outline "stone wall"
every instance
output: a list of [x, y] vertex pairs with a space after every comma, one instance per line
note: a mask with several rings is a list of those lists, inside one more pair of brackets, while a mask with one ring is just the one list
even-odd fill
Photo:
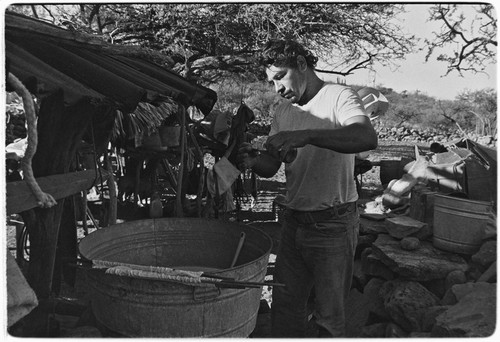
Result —
[[416, 143], [422, 143], [429, 144], [433, 142], [446, 143], [457, 141], [464, 138], [471, 140], [485, 146], [492, 147], [496, 147], [497, 136], [492, 136], [488, 135], [484, 136], [471, 132], [469, 132], [464, 136], [459, 130], [451, 128], [443, 129], [425, 128], [421, 129], [402, 127], [398, 127], [390, 126], [384, 123], [376, 122], [375, 121], [374, 126], [379, 135], [379, 139], [389, 141], [396, 141]]
[[[488, 147], [496, 147], [497, 137], [488, 135], [483, 136], [472, 132], [467, 133], [465, 137], [459, 130], [453, 128], [441, 129], [428, 128], [420, 129], [401, 127], [395, 127], [375, 120], [374, 126], [379, 135], [379, 139], [387, 141], [393, 141], [414, 143], [431, 144], [432, 142], [447, 143], [458, 141], [464, 138], [468, 139]], [[257, 136], [267, 135], [270, 130], [269, 124], [254, 122], [249, 125], [249, 132]]]

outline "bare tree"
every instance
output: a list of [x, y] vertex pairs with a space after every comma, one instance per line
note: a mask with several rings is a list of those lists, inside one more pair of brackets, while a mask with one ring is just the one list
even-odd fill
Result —
[[[497, 21], [495, 14], [493, 5], [489, 4], [479, 4], [471, 7], [475, 10], [475, 14], [473, 18], [468, 18], [459, 10], [463, 9], [463, 5], [451, 4], [440, 4], [430, 8], [430, 20], [443, 22], [440, 32], [434, 32], [434, 38], [424, 40], [428, 47], [428, 51], [426, 57], [426, 61], [430, 60], [431, 55], [437, 54], [437, 61], [444, 61], [448, 63], [446, 75], [455, 70], [461, 75], [464, 71], [479, 72], [483, 72], [487, 65], [496, 62], [496, 52], [497, 42], [496, 38], [497, 28]], [[438, 54], [438, 50], [449, 46], [455, 47], [453, 53], [449, 54]]]

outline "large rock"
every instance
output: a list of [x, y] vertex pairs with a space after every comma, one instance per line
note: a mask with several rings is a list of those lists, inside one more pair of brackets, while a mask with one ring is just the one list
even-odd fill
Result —
[[422, 309], [438, 305], [439, 299], [422, 285], [420, 283], [412, 281], [404, 281], [399, 279], [385, 282], [380, 291], [384, 299], [384, 305], [392, 320], [408, 332], [417, 331], [422, 331], [421, 320]]
[[422, 281], [426, 281], [434, 279], [443, 279], [452, 271], [457, 270], [466, 271], [468, 265], [463, 258], [455, 254], [448, 253], [434, 248], [430, 242], [422, 241], [419, 249], [411, 251], [407, 251], [402, 249], [399, 241], [385, 234], [380, 234], [372, 246], [372, 253], [382, 261], [389, 269], [403, 277], [411, 280]]
[[364, 288], [363, 293], [367, 300], [367, 308], [369, 312], [379, 319], [383, 319], [387, 320], [391, 318], [390, 317], [386, 310], [384, 305], [384, 301], [380, 293], [381, 288], [386, 281], [375, 277], [370, 279]]
[[402, 249], [409, 251], [415, 250], [419, 248], [420, 248], [420, 241], [418, 238], [409, 236], [410, 237], [405, 237], [400, 241], [400, 245]]
[[452, 290], [457, 298], [458, 302], [436, 318], [436, 323], [432, 331], [432, 336], [437, 337], [486, 337], [490, 336], [494, 333], [496, 325], [496, 284], [484, 283], [469, 283], [463, 284], [453, 285]]
[[479, 277], [478, 282], [488, 282], [492, 283], [492, 282], [496, 283], [497, 281], [497, 262], [495, 261], [496, 262], [492, 263], [490, 267]]
[[394, 272], [387, 266], [376, 256], [373, 253], [372, 248], [366, 248], [361, 255], [361, 262], [362, 270], [366, 275], [380, 277], [385, 279], [390, 280], [395, 278]]
[[385, 225], [385, 220], [374, 220], [368, 219], [365, 217], [361, 217], [360, 220], [360, 234], [374, 234], [387, 233], [387, 231]]
[[436, 323], [436, 317], [437, 317], [444, 312], [450, 308], [450, 306], [437, 305], [422, 309], [421, 314], [421, 328], [423, 332], [431, 332]]
[[386, 229], [389, 234], [393, 237], [397, 239], [402, 239], [409, 236], [416, 237], [423, 240], [431, 236], [432, 232], [426, 223], [419, 221], [408, 216], [397, 216], [392, 218], [388, 218], [385, 220], [386, 224]]
[[447, 275], [445, 279], [445, 286], [446, 290], [450, 289], [453, 285], [466, 283], [466, 277], [465, 272], [464, 272], [460, 270], [454, 270]]
[[386, 333], [386, 328], [388, 324], [387, 322], [380, 322], [382, 323], [377, 323], [369, 325], [363, 327], [361, 331], [361, 337], [381, 338], [385, 337]]
[[491, 265], [497, 258], [497, 244], [496, 240], [487, 241], [482, 244], [478, 252], [471, 256], [471, 260], [476, 263], [482, 266], [487, 267]]

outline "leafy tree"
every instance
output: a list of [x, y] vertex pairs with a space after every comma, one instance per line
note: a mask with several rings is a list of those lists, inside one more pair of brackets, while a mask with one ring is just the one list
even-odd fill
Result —
[[[496, 90], [490, 88], [476, 91], [465, 91], [457, 96], [457, 105], [463, 114], [469, 116], [469, 123], [468, 127], [475, 130], [479, 135], [496, 135], [497, 129], [497, 94]], [[475, 127], [471, 124], [475, 122]]]
[[442, 118], [439, 118], [436, 105], [436, 100], [432, 97], [430, 97], [417, 91], [409, 93], [407, 92], [399, 93], [391, 91], [391, 92], [384, 94], [387, 98], [390, 104], [389, 109], [382, 119], [386, 123], [395, 125], [397, 127], [401, 126], [412, 127], [430, 127], [438, 125]]
[[176, 71], [190, 79], [198, 80], [206, 84], [214, 83], [229, 73], [234, 74], [258, 75], [251, 60], [258, 48], [270, 38], [293, 38], [306, 43], [315, 50], [323, 61], [330, 61], [328, 72], [347, 75], [358, 69], [367, 67], [376, 61], [386, 65], [404, 57], [414, 46], [414, 37], [403, 34], [401, 28], [390, 21], [395, 15], [403, 10], [403, 6], [385, 3], [326, 3], [234, 3], [216, 4], [210, 3], [188, 4], [175, 3], [169, 4], [98, 4], [72, 5], [13, 5], [9, 8], [52, 21], [56, 24], [102, 35], [103, 39], [118, 44], [133, 44], [161, 51], [173, 57]]
[[[496, 52], [497, 42], [496, 38], [497, 28], [497, 20], [495, 16], [494, 8], [492, 4], [479, 4], [473, 7], [477, 14], [472, 18], [467, 18], [459, 9], [464, 7], [455, 4], [440, 4], [430, 8], [430, 20], [443, 22], [440, 32], [434, 33], [434, 38], [424, 40], [428, 46], [428, 51], [426, 57], [427, 62], [433, 54], [437, 54], [437, 60], [447, 62], [447, 75], [455, 69], [461, 76], [463, 71], [482, 72], [488, 64], [492, 64], [496, 62]], [[455, 47], [452, 54], [437, 53], [440, 49], [448, 46]]]
[[273, 91], [270, 91], [270, 87], [266, 83], [258, 81], [254, 82], [249, 82], [242, 78], [234, 77], [232, 78], [227, 78], [212, 87], [218, 94], [218, 100], [216, 104], [215, 109], [223, 111], [233, 111], [243, 101], [253, 110], [257, 122], [266, 124], [270, 123], [271, 115], [278, 104], [284, 100]]

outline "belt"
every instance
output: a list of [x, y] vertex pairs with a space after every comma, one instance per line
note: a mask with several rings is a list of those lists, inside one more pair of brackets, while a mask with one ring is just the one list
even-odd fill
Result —
[[357, 202], [349, 202], [343, 203], [323, 210], [315, 211], [300, 211], [292, 209], [288, 209], [292, 215], [296, 218], [304, 218], [308, 217], [317, 222], [325, 221], [334, 217], [342, 216], [348, 212], [354, 212], [357, 204]]

